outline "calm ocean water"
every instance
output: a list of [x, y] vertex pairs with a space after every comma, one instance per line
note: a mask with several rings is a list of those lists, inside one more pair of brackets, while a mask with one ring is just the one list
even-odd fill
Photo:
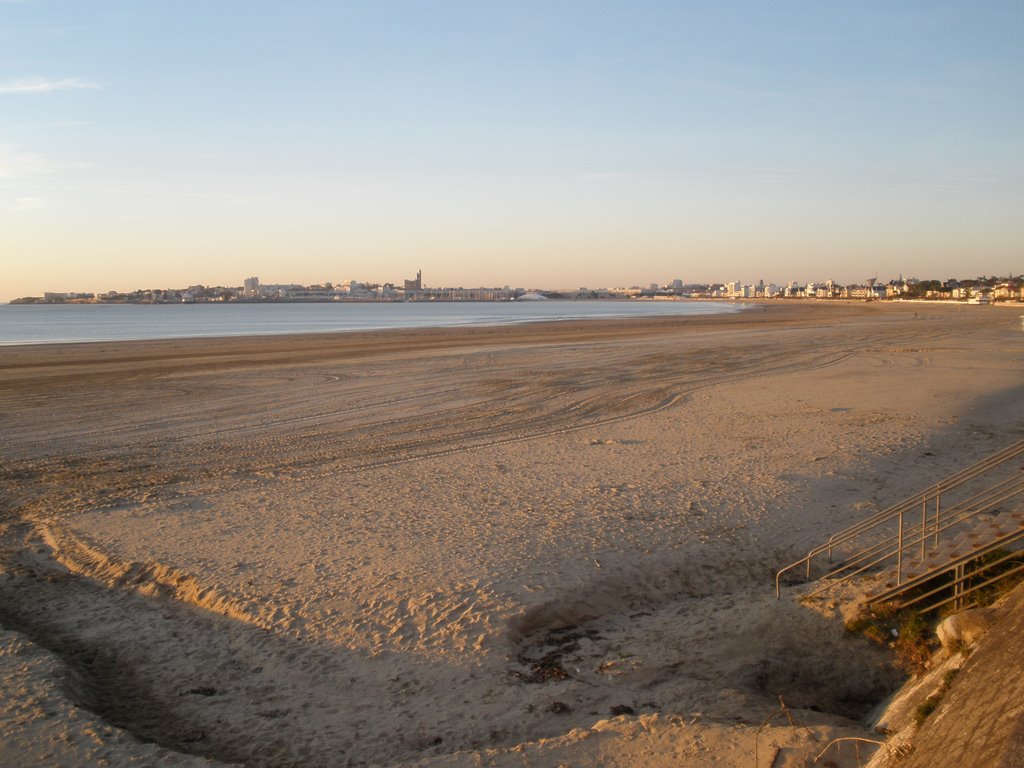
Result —
[[0, 305], [0, 345], [300, 333], [473, 325], [497, 325], [552, 320], [619, 318], [730, 313], [742, 310], [740, 305], [723, 302], [669, 301], [548, 301], [524, 302], [241, 304], [141, 305]]

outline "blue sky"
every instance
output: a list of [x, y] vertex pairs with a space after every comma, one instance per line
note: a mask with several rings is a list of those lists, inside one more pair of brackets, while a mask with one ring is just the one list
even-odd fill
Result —
[[250, 274], [267, 282], [398, 281], [422, 267], [426, 285], [613, 286], [684, 280], [859, 280], [871, 276], [962, 277], [1024, 270], [1024, 2], [489, 2], [320, 2], [0, 0], [0, 301], [50, 290], [99, 290], [239, 283]]

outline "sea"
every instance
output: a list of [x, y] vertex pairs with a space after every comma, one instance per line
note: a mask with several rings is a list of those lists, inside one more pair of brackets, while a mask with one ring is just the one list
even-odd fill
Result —
[[83, 342], [287, 334], [437, 327], [503, 325], [547, 321], [710, 315], [742, 311], [743, 305], [728, 302], [641, 300], [550, 300], [542, 301], [490, 302], [272, 303], [130, 304], [0, 305], [0, 346]]

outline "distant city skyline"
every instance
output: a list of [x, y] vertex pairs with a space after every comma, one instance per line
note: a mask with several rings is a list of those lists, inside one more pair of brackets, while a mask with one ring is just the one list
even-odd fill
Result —
[[246, 277], [239, 283], [136, 287], [129, 291], [48, 291], [16, 298], [15, 304], [83, 302], [88, 303], [188, 303], [267, 301], [384, 301], [507, 301], [527, 297], [586, 299], [632, 298], [680, 298], [768, 299], [789, 298], [895, 299], [918, 298], [966, 300], [984, 295], [997, 301], [1024, 302], [1024, 279], [1018, 274], [943, 278], [905, 276], [882, 278], [876, 276], [847, 284], [830, 278], [809, 281], [755, 282], [721, 280], [705, 282], [685, 282], [680, 278], [640, 285], [556, 287], [546, 286], [511, 286], [429, 285], [422, 280], [422, 270], [417, 270], [415, 278], [398, 281], [372, 280], [321, 281], [317, 283], [266, 283], [257, 276]]
[[255, 4], [234, 0], [164, 4], [54, 0], [0, 1], [0, 302], [48, 291], [107, 291], [208, 282], [234, 286], [246, 274], [281, 283], [410, 278], [422, 266], [433, 285], [607, 287], [667, 282], [834, 280], [847, 284], [894, 273], [936, 279], [1024, 272], [1024, 4], [1014, 1], [829, 4], [805, 0], [774, 3], [458, 1]]
[[[761, 283], [779, 286], [796, 285], [800, 286], [833, 283], [844, 286], [863, 285], [877, 281], [880, 285], [904, 280], [919, 281], [971, 281], [982, 278], [1012, 278], [1019, 281], [1024, 269], [1002, 273], [923, 274], [885, 273], [849, 280], [841, 280], [822, 274], [805, 279], [794, 278], [771, 280], [762, 278], [734, 279], [730, 276], [707, 280], [691, 280], [679, 277], [640, 281], [636, 280], [610, 284], [600, 284], [581, 280], [560, 285], [533, 284], [508, 280], [489, 283], [474, 283], [464, 280], [456, 280], [449, 282], [429, 282], [422, 279], [422, 270], [417, 270], [415, 276], [422, 286], [433, 289], [450, 288], [510, 288], [529, 291], [617, 290], [634, 288], [645, 289], [655, 286], [666, 288], [675, 283], [686, 285], [724, 285], [735, 284], [751, 286]], [[180, 291], [194, 286], [248, 289], [251, 280], [256, 280], [256, 285], [295, 286], [346, 286], [351, 282], [379, 287], [389, 284], [400, 290], [414, 281], [404, 277], [393, 278], [368, 275], [362, 275], [345, 279], [325, 279], [309, 281], [293, 280], [265, 280], [256, 276], [224, 281], [192, 280], [179, 283], [147, 284], [115, 288], [107, 287], [44, 286], [32, 292], [0, 298], [0, 304], [19, 298], [41, 297], [46, 293], [88, 293], [98, 295], [112, 292], [125, 294], [141, 291], [166, 290]]]

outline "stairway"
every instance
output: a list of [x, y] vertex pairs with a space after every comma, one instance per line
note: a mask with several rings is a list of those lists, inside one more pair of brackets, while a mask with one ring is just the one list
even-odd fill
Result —
[[925, 613], [952, 603], [955, 608], [966, 607], [979, 597], [981, 589], [1024, 569], [1015, 553], [1024, 546], [1024, 441], [1020, 441], [916, 494], [836, 534], [802, 558], [776, 572], [776, 595], [780, 598], [783, 579], [818, 582], [806, 597], [821, 596], [856, 578], [872, 580], [866, 604], [892, 602], [898, 607], [914, 606]]
[[1023, 570], [1024, 566], [1015, 567], [1021, 559], [1020, 547], [1024, 547], [1024, 510], [1004, 514], [999, 524], [960, 534], [927, 551], [924, 558], [917, 557], [904, 561], [901, 580], [897, 581], [894, 568], [887, 569], [876, 582], [877, 586], [865, 593], [864, 605], [891, 603], [897, 609], [913, 607], [923, 613], [929, 613], [951, 603], [956, 610], [973, 605], [978, 591]]

